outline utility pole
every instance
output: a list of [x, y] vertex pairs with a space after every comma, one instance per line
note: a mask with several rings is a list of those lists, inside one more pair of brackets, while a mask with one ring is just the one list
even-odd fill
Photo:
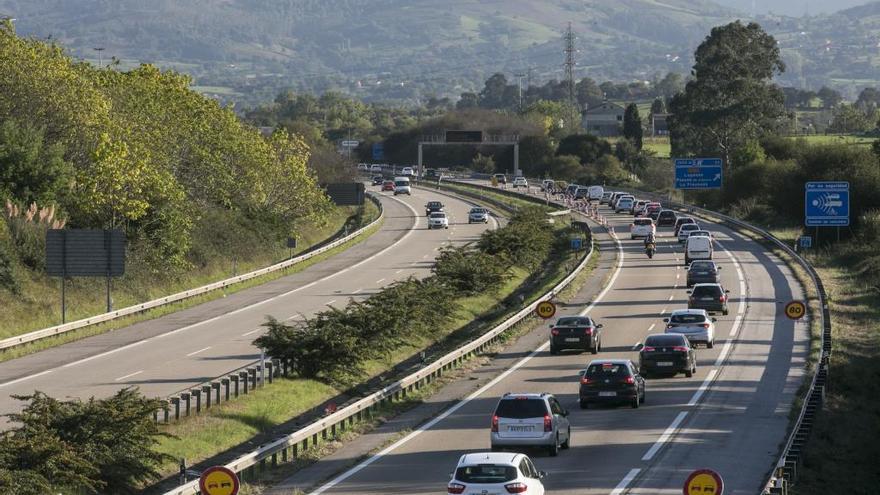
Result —
[[523, 110], [523, 77], [527, 74], [518, 73], [513, 75], [518, 78], [518, 85], [519, 107], [519, 113], [522, 114]]
[[103, 68], [102, 56], [102, 52], [106, 49], [103, 47], [96, 47], [92, 49], [97, 52], [98, 52], [99, 60], [99, 68]]
[[575, 48], [575, 37], [571, 25], [569, 21], [567, 30], [564, 37], [565, 45], [565, 76], [568, 86], [569, 124], [573, 133], [576, 128], [575, 125], [575, 107], [574, 66], [576, 65], [575, 58], [576, 49]]

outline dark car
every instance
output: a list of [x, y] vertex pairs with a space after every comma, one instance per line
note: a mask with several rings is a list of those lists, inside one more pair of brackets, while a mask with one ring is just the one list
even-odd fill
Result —
[[656, 223], [658, 226], [674, 226], [676, 222], [677, 216], [674, 210], [661, 210], [658, 214], [656, 219]]
[[439, 201], [429, 201], [425, 206], [426, 216], [430, 216], [431, 212], [436, 212], [443, 211], [444, 205]]
[[560, 317], [556, 323], [550, 325], [550, 355], [556, 355], [562, 350], [569, 349], [588, 350], [595, 354], [601, 350], [601, 334], [603, 325], [595, 323], [590, 317], [582, 316]]
[[705, 260], [707, 261], [693, 261], [687, 268], [687, 287], [689, 288], [698, 283], [720, 283], [720, 271], [722, 267], [716, 265], [714, 261]]
[[695, 352], [685, 335], [677, 334], [654, 334], [648, 336], [640, 347], [639, 353], [639, 369], [642, 376], [647, 377], [653, 373], [672, 374], [684, 373], [688, 377], [692, 377], [696, 370], [696, 363]]
[[710, 313], [720, 312], [727, 316], [729, 312], [728, 305], [728, 296], [729, 290], [724, 290], [720, 283], [699, 283], [694, 285], [692, 289], [688, 291], [689, 296], [688, 301], [688, 309], [703, 309]]
[[383, 184], [385, 180], [383, 176], [379, 175], [378, 176], [374, 176], [372, 179], [372, 184], [375, 185], [381, 185]]
[[638, 408], [645, 400], [645, 380], [637, 371], [634, 364], [629, 360], [614, 359], [616, 360], [593, 360], [581, 374], [579, 393], [579, 404], [582, 409], [587, 409], [590, 403], [628, 403], [634, 408]]
[[695, 224], [697, 223], [695, 219], [690, 217], [677, 217], [675, 221], [674, 228], [674, 235], [677, 236], [682, 225], [687, 224]]

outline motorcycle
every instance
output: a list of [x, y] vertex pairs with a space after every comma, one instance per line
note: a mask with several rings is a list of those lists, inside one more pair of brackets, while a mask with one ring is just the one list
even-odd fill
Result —
[[645, 251], [646, 253], [650, 260], [651, 259], [652, 259], [655, 252], [655, 245], [654, 243], [650, 243], [646, 245]]

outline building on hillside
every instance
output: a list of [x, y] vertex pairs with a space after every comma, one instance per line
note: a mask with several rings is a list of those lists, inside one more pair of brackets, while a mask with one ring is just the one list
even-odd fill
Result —
[[654, 114], [651, 114], [651, 136], [665, 136], [669, 134], [668, 117], [672, 114], [666, 113], [658, 113]]
[[582, 124], [583, 128], [590, 134], [603, 137], [612, 137], [621, 135], [625, 108], [617, 104], [606, 101], [601, 104], [585, 111], [583, 115]]

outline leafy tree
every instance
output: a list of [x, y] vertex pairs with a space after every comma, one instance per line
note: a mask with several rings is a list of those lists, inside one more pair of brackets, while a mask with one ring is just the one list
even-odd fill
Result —
[[664, 99], [660, 98], [655, 98], [652, 102], [650, 112], [651, 115], [666, 113], [666, 107]]
[[855, 104], [860, 109], [867, 112], [876, 109], [880, 106], [880, 90], [873, 87], [866, 87], [861, 91]]
[[263, 325], [268, 328], [268, 332], [254, 341], [255, 345], [272, 357], [289, 361], [293, 373], [302, 378], [332, 377], [337, 374], [347, 375], [362, 371], [359, 363], [363, 360], [364, 350], [356, 328], [345, 324], [344, 319], [345, 313], [340, 310], [333, 310], [317, 314], [310, 322], [288, 325], [271, 318]]
[[828, 86], [824, 86], [817, 92], [817, 96], [822, 100], [824, 108], [832, 108], [836, 107], [839, 103], [843, 101], [842, 95], [837, 91], [827, 87]]
[[601, 104], [604, 99], [602, 91], [596, 82], [591, 78], [585, 77], [576, 83], [575, 90], [576, 96], [578, 103], [581, 108], [588, 109]]
[[785, 69], [776, 41], [756, 23], [743, 24], [738, 21], [712, 29], [711, 34], [695, 51], [694, 79], [686, 84], [685, 91], [674, 97], [670, 105], [671, 114], [670, 129], [673, 151], [676, 156], [721, 155], [729, 172], [739, 164], [732, 163], [734, 150], [749, 141], [758, 139], [775, 129], [777, 119], [783, 115], [783, 96], [781, 91], [771, 83], [772, 77]]
[[841, 104], [836, 107], [833, 119], [828, 129], [830, 132], [839, 133], [858, 133], [866, 131], [873, 127], [867, 115], [856, 105]]
[[43, 205], [54, 203], [68, 191], [72, 177], [72, 166], [64, 160], [64, 147], [60, 144], [48, 144], [45, 139], [45, 130], [36, 128], [29, 124], [20, 124], [14, 120], [8, 120], [0, 123], [0, 197], [7, 197], [24, 204], [36, 202]]
[[491, 155], [483, 155], [478, 153], [473, 159], [471, 163], [471, 167], [474, 171], [487, 174], [494, 173], [496, 169], [496, 165], [494, 159]]
[[664, 78], [654, 83], [654, 90], [657, 96], [668, 99], [683, 91], [685, 88], [685, 84], [683, 76], [681, 74], [673, 72], [668, 72]]
[[554, 144], [549, 137], [542, 135], [523, 136], [519, 141], [520, 165], [525, 175], [535, 177], [542, 177], [547, 173], [549, 160], [554, 156], [555, 150]]
[[570, 181], [575, 180], [583, 175], [585, 170], [578, 157], [573, 155], [560, 155], [551, 158], [547, 163], [548, 171], [548, 176], [558, 180]]
[[614, 155], [604, 155], [597, 160], [593, 168], [595, 170], [593, 179], [608, 184], [619, 184], [626, 180], [628, 175], [621, 165], [620, 161]]
[[624, 138], [630, 141], [636, 149], [640, 151], [642, 149], [643, 131], [642, 121], [636, 103], [631, 103], [626, 107], [624, 115], [623, 134]]
[[611, 146], [608, 141], [590, 134], [576, 134], [567, 136], [560, 141], [556, 155], [572, 155], [577, 156], [582, 164], [592, 163], [597, 161], [600, 157], [612, 154]]
[[483, 108], [492, 109], [514, 109], [518, 104], [518, 88], [514, 85], [508, 85], [506, 77], [500, 73], [496, 73], [486, 80], [483, 90], [479, 93], [479, 106]]
[[460, 110], [463, 109], [475, 108], [479, 106], [479, 99], [478, 95], [472, 92], [462, 92], [459, 99], [456, 103], [456, 108]]

